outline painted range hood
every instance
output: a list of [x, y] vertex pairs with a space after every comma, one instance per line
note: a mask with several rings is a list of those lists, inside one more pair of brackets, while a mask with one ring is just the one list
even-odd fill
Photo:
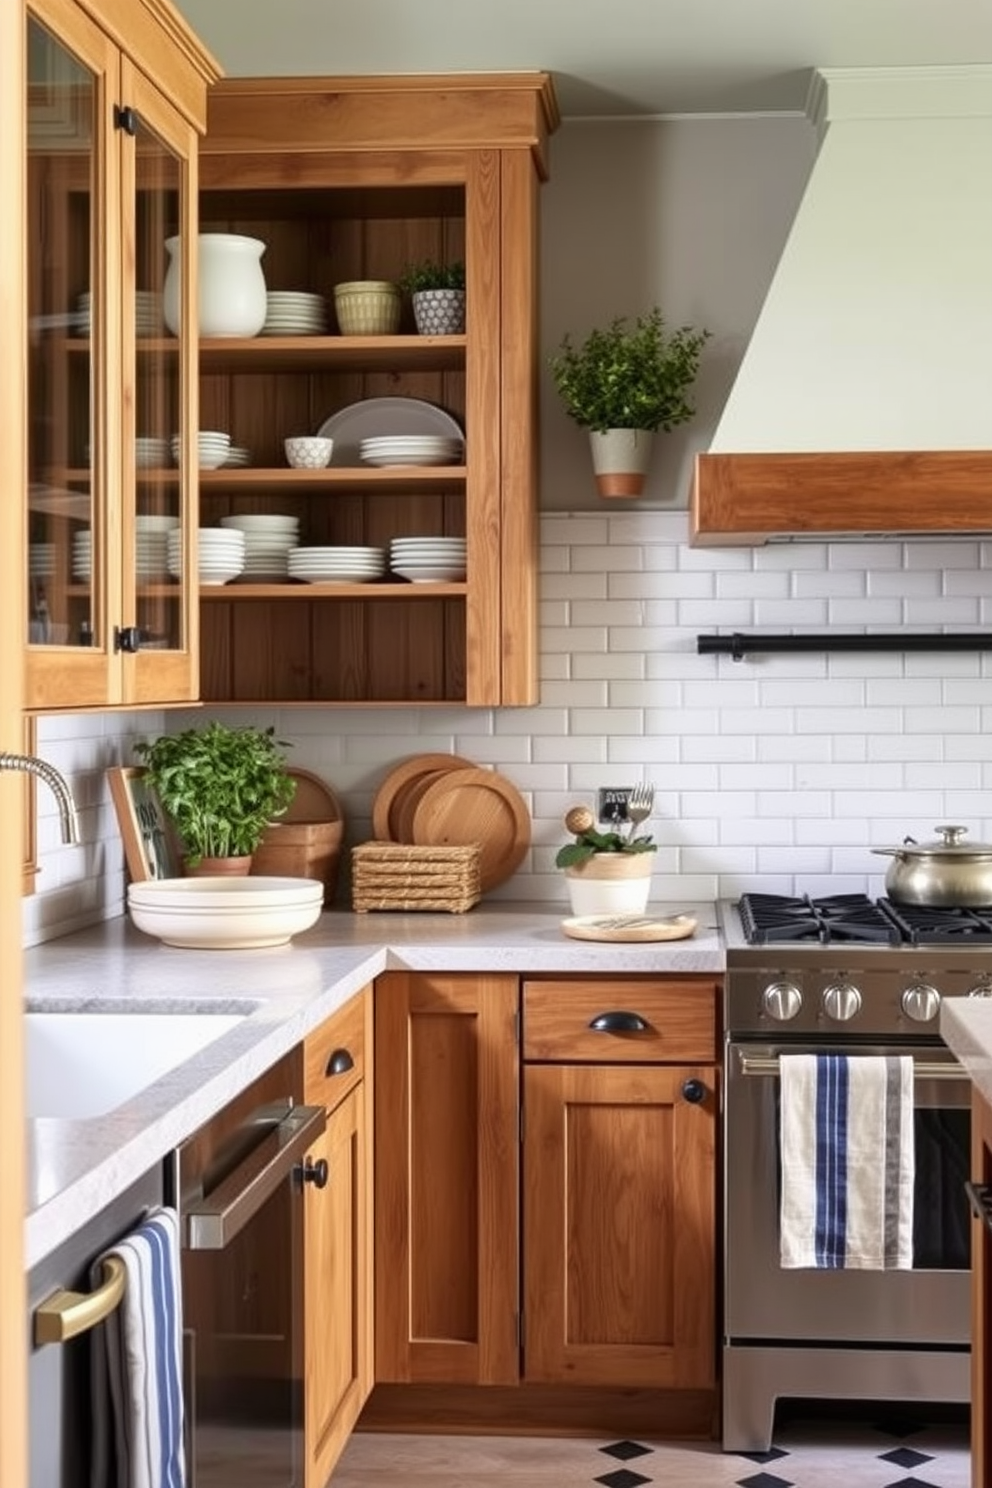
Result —
[[758, 544], [779, 538], [992, 532], [992, 66], [821, 70], [813, 76], [806, 112], [820, 135], [817, 157], [781, 258], [708, 453], [697, 456], [692, 503], [692, 541], [697, 544]]

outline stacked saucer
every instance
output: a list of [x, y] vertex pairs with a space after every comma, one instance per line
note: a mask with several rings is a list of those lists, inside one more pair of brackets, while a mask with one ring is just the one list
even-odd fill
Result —
[[369, 582], [382, 577], [386, 570], [385, 554], [382, 548], [359, 546], [316, 546], [293, 548], [288, 555], [288, 574], [291, 579], [312, 583], [356, 583]]
[[[160, 291], [137, 290], [135, 296], [135, 325], [137, 337], [150, 337], [162, 334], [164, 324], [162, 295]], [[91, 321], [92, 299], [90, 291], [86, 291], [77, 296], [76, 307], [75, 326], [80, 335], [87, 336], [91, 335]]]
[[261, 332], [262, 336], [322, 335], [327, 333], [328, 323], [327, 303], [322, 295], [304, 292], [284, 291], [268, 291], [267, 296], [267, 313]]
[[166, 578], [168, 573], [168, 545], [170, 533], [178, 530], [179, 524], [178, 517], [150, 514], [140, 514], [135, 516], [136, 576], [141, 583], [158, 582]]
[[164, 437], [150, 436], [137, 436], [135, 440], [135, 461], [138, 468], [161, 468], [167, 466], [170, 460], [170, 440]]
[[370, 437], [361, 440], [359, 446], [360, 458], [364, 463], [379, 466], [407, 465], [424, 466], [459, 463], [463, 457], [464, 441], [460, 438], [452, 436], [405, 434], [401, 435]]
[[275, 514], [242, 514], [221, 518], [221, 526], [228, 530], [242, 532], [245, 543], [244, 565], [238, 577], [239, 581], [260, 583], [285, 581], [288, 576], [288, 554], [297, 546], [299, 538], [299, 521], [298, 517]]
[[88, 583], [91, 577], [92, 557], [92, 536], [89, 528], [84, 528], [74, 533], [72, 540], [72, 550], [71, 565], [73, 578], [79, 582]]
[[[241, 574], [245, 559], [245, 537], [242, 531], [220, 528], [200, 528], [198, 535], [198, 581], [201, 586], [216, 586], [224, 584]], [[178, 529], [168, 534], [168, 569], [176, 577], [182, 577], [182, 550], [181, 533]]]
[[393, 538], [390, 545], [390, 568], [393, 573], [412, 582], [456, 582], [466, 578], [466, 539], [457, 537], [424, 537]]
[[224, 465], [228, 467], [243, 468], [251, 465], [251, 452], [248, 447], [236, 446], [232, 444], [229, 449]]
[[55, 574], [55, 543], [46, 543], [30, 543], [29, 548], [29, 577], [34, 578], [49, 577]]
[[[215, 469], [225, 464], [230, 452], [231, 442], [229, 433], [221, 431], [200, 431], [196, 434], [198, 458], [198, 464], [201, 469]], [[176, 464], [180, 462], [182, 447], [180, 435], [173, 435], [170, 442], [172, 457]]]

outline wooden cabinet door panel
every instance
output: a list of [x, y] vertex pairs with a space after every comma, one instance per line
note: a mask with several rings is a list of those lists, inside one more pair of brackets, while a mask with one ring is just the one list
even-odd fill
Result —
[[518, 1376], [518, 1061], [516, 1031], [518, 983], [514, 976], [451, 977], [389, 973], [376, 983], [375, 1034], [376, 1380], [393, 1382], [514, 1383]]
[[[524, 1380], [660, 1388], [698, 1388], [713, 1384], [715, 1343], [714, 1150], [717, 1103], [711, 1067], [588, 1067], [527, 1065], [524, 1077]], [[702, 1103], [686, 1102], [681, 1089], [688, 1078], [702, 1081], [708, 1092]]]
[[328, 1182], [322, 1189], [309, 1184], [306, 1190], [305, 1253], [307, 1257], [305, 1327], [305, 1386], [306, 1460], [305, 1488], [322, 1488], [353, 1428], [370, 1387], [364, 1342], [368, 1321], [368, 1302], [366, 1245], [367, 1217], [365, 1170], [365, 1127], [363, 1093], [360, 1084], [330, 1113], [326, 1130], [308, 1155], [312, 1163], [327, 1162]]

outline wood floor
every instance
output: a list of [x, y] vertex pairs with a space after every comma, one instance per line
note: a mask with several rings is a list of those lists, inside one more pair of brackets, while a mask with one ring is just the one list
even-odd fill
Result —
[[349, 1441], [328, 1488], [588, 1488], [638, 1488], [642, 1485], [660, 1485], [664, 1488], [969, 1488], [970, 1472], [966, 1423], [957, 1421], [930, 1424], [879, 1409], [878, 1418], [850, 1421], [798, 1418], [779, 1426], [771, 1453], [725, 1456], [715, 1443], [609, 1442], [523, 1437], [443, 1436], [358, 1433]]

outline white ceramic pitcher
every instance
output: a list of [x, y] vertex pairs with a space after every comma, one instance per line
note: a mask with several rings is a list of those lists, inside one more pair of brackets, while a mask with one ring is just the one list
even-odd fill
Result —
[[[261, 240], [237, 234], [205, 233], [198, 236], [198, 306], [199, 332], [201, 336], [251, 337], [257, 335], [264, 323], [267, 311], [266, 283], [260, 260], [267, 245]], [[168, 238], [165, 245], [170, 257], [163, 292], [163, 310], [166, 326], [177, 335], [180, 323], [181, 237]]]

